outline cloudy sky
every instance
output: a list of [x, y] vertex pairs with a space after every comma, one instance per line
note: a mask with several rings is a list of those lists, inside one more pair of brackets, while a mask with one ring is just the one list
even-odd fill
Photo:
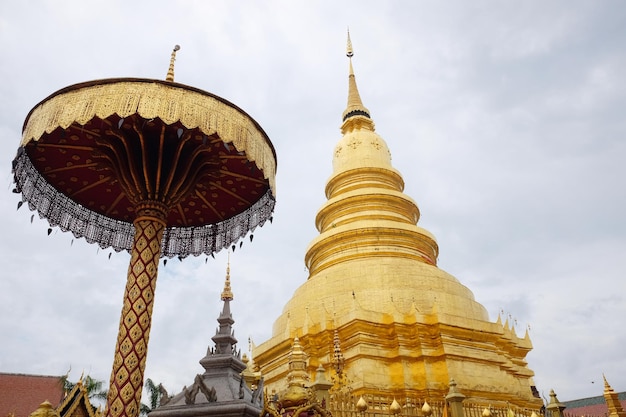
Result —
[[[417, 201], [422, 213], [420, 225], [436, 235], [440, 248], [439, 265], [471, 289], [495, 322], [499, 313], [514, 322], [521, 337], [529, 326], [534, 349], [527, 357], [540, 392], [546, 395], [554, 387], [561, 401], [602, 394], [602, 373], [617, 391], [626, 391], [626, 282], [626, 82], [626, 6], [621, 1], [385, 1], [336, 2], [332, 1], [38, 1], [4, 0], [0, 3], [0, 162], [4, 193], [0, 200], [0, 372], [63, 375], [71, 368], [70, 379], [77, 379], [82, 372], [109, 381], [129, 255], [106, 252], [55, 229], [49, 237], [46, 222], [23, 207], [16, 211], [20, 196], [12, 193], [11, 163], [20, 142], [22, 124], [30, 108], [54, 91], [77, 82], [114, 77], [165, 78], [172, 46], [181, 44], [176, 63], [176, 81], [214, 93], [237, 104], [258, 121], [272, 140], [278, 155], [277, 204], [274, 222], [256, 231], [254, 241], [231, 253], [232, 307], [240, 349], [247, 352], [249, 336], [258, 344], [267, 339], [284, 303], [307, 277], [303, 259], [307, 244], [315, 237], [314, 216], [325, 200], [324, 190], [347, 96], [346, 29], [349, 25], [355, 51], [354, 64], [361, 96], [406, 183], [405, 192]], [[191, 383], [215, 331], [227, 261], [226, 251], [215, 256], [172, 260], [160, 269], [146, 375], [175, 393]]]

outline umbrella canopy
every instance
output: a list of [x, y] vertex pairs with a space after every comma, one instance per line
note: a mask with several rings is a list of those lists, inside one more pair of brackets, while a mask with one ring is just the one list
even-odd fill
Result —
[[212, 94], [172, 81], [175, 54], [179, 47], [174, 46], [166, 81], [130, 78], [108, 79], [73, 85], [58, 91], [35, 106], [27, 116], [19, 149], [12, 165], [17, 193], [22, 192], [22, 200], [53, 225], [105, 248], [128, 250], [131, 254], [107, 401], [107, 415], [113, 417], [137, 417], [139, 410], [160, 257], [210, 254], [230, 245], [270, 218], [275, 204], [276, 153], [266, 134], [252, 118], [233, 104]]
[[21, 144], [13, 164], [16, 192], [21, 192], [23, 201], [51, 224], [104, 248], [110, 247], [118, 251], [131, 249], [135, 230], [133, 223], [137, 209], [146, 201], [163, 205], [167, 223], [161, 243], [161, 257], [209, 254], [229, 246], [271, 217], [275, 202], [276, 153], [266, 133], [250, 116], [233, 104], [208, 92], [170, 81], [130, 78], [117, 78], [93, 81], [69, 86], [54, 93], [35, 106], [25, 120]]

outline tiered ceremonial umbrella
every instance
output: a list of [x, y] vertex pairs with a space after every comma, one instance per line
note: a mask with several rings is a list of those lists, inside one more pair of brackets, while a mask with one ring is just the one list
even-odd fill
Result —
[[107, 403], [107, 415], [136, 417], [139, 410], [159, 260], [163, 257], [185, 257], [189, 255], [211, 254], [232, 245], [271, 217], [275, 201], [276, 153], [266, 133], [250, 116], [233, 104], [208, 92], [174, 82], [174, 62], [178, 46], [173, 50], [166, 80], [127, 78], [98, 80], [69, 86], [54, 93], [35, 106], [26, 117], [21, 144], [12, 164], [17, 193], [22, 192], [22, 201], [51, 224], [102, 247], [130, 251], [131, 257]]

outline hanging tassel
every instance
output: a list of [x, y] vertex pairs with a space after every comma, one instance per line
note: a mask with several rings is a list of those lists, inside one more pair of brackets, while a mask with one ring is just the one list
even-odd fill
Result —
[[74, 239], [72, 239], [70, 244], [71, 248], [73, 245]]
[[34, 214], [32, 214], [31, 217], [30, 221], [32, 225], [34, 218]]
[[232, 247], [231, 247], [233, 254], [236, 248], [236, 245], [232, 245]]
[[19, 210], [23, 204], [23, 201], [19, 201], [17, 205], [17, 210]]
[[167, 263], [167, 259], [164, 259], [163, 262], [163, 266], [165, 267]]
[[52, 228], [48, 228], [47, 233], [49, 236], [52, 232]]
[[239, 245], [240, 249], [242, 247], [243, 243], [243, 241], [241, 241]]
[[112, 259], [111, 258], [112, 253], [109, 253], [108, 258], [108, 259]]
[[215, 257], [214, 253], [211, 253], [212, 258], [215, 259]]
[[250, 242], [252, 242], [254, 237], [254, 235], [252, 234], [248, 237], [250, 238]]

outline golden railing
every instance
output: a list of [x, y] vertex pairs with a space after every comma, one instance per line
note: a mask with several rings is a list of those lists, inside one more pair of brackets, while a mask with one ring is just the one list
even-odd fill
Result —
[[[395, 398], [373, 395], [364, 395], [363, 398], [367, 404], [367, 408], [361, 412], [356, 405], [360, 398], [350, 394], [332, 393], [325, 408], [330, 411], [334, 417], [385, 417], [389, 416], [406, 417], [453, 417], [451, 412], [444, 399], [439, 400], [423, 399], [407, 397], [403, 398]], [[486, 408], [490, 417], [531, 417], [534, 411], [536, 416], [541, 416], [540, 410], [529, 409], [514, 407], [504, 407], [492, 406], [465, 401], [462, 405], [464, 417], [485, 417]], [[395, 399], [401, 408], [394, 413], [390, 407]], [[424, 410], [425, 403], [429, 404]]]

